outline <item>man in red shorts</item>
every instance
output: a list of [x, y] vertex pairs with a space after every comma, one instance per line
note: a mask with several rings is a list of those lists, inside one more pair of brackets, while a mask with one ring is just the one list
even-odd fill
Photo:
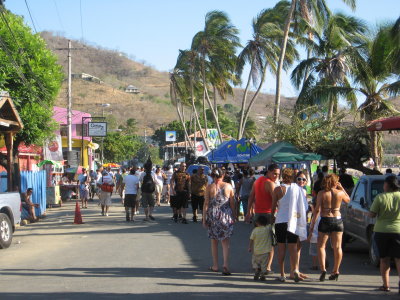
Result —
[[[253, 185], [252, 190], [249, 197], [248, 204], [248, 212], [246, 216], [246, 221], [249, 222], [253, 214], [254, 209], [254, 217], [255, 221], [259, 216], [264, 216], [268, 219], [268, 224], [272, 224], [273, 217], [271, 213], [272, 209], [272, 198], [273, 192], [275, 188], [275, 183], [278, 179], [280, 175], [280, 167], [276, 164], [271, 164], [268, 168], [267, 172], [265, 175], [258, 178]], [[272, 274], [271, 266], [274, 254], [274, 250], [272, 247], [267, 263], [267, 274]]]

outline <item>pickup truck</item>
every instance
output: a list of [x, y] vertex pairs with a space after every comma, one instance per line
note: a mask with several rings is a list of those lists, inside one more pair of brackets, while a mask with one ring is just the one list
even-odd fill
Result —
[[377, 255], [376, 248], [373, 242], [372, 235], [375, 222], [375, 218], [370, 218], [368, 213], [374, 199], [378, 194], [383, 193], [383, 185], [386, 175], [376, 175], [364, 176], [366, 175], [360, 177], [359, 181], [353, 190], [350, 201], [351, 202], [342, 204], [341, 209], [341, 213], [344, 224], [343, 249], [345, 248], [345, 244], [355, 239], [359, 240], [369, 246], [369, 251], [370, 263], [375, 266], [379, 266], [379, 259]]
[[13, 234], [15, 230], [16, 224], [20, 223], [21, 217], [21, 209], [22, 211], [21, 202], [21, 198], [19, 193], [13, 193], [0, 193], [0, 249], [7, 248], [11, 245]]

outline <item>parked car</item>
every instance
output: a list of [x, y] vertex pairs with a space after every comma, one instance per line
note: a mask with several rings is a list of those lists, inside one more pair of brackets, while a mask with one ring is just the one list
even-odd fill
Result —
[[20, 223], [22, 206], [21, 205], [21, 198], [19, 193], [0, 193], [0, 249], [8, 248], [11, 244], [14, 231], [15, 231], [16, 225]]
[[342, 204], [341, 211], [344, 226], [343, 247], [349, 242], [354, 239], [359, 240], [369, 246], [369, 255], [371, 264], [375, 266], [379, 266], [379, 258], [372, 238], [373, 230], [375, 222], [375, 218], [369, 217], [369, 210], [375, 198], [378, 194], [383, 193], [383, 186], [386, 175], [373, 175], [367, 176], [365, 175], [360, 177], [360, 179], [353, 190], [350, 202]]

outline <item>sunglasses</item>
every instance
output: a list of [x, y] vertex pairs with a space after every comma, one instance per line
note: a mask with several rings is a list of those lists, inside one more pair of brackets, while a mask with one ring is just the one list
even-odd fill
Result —
[[308, 181], [307, 180], [306, 178], [298, 177], [297, 180], [299, 182], [303, 181], [304, 182]]

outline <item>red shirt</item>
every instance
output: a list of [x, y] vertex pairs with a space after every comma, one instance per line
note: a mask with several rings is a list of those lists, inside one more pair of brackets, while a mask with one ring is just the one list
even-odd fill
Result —
[[271, 182], [273, 181], [268, 178], [264, 176], [262, 176], [256, 180], [254, 184], [255, 198], [254, 210], [256, 214], [269, 213], [271, 213], [272, 203], [272, 195], [268, 192], [266, 191], [265, 186], [265, 185], [267, 181]]

